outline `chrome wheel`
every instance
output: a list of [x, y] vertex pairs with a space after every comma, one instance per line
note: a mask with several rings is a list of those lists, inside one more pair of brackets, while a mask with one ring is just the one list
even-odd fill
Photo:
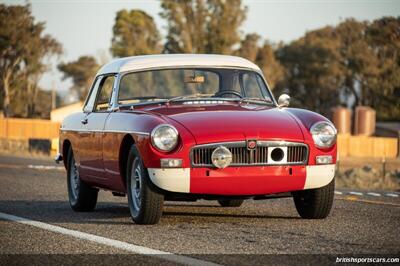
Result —
[[164, 198], [163, 194], [159, 193], [151, 182], [146, 168], [135, 145], [130, 148], [127, 164], [126, 179], [127, 183], [126, 187], [128, 199], [128, 203], [131, 217], [135, 223], [142, 224], [154, 224], [158, 222], [162, 214]]
[[72, 158], [70, 166], [70, 177], [71, 191], [74, 198], [75, 199], [79, 198], [78, 197], [79, 187], [79, 174], [78, 169], [76, 165], [75, 160]]
[[81, 175], [79, 173], [78, 167], [73, 154], [72, 148], [69, 148], [68, 155], [67, 179], [68, 195], [70, 205], [73, 210], [81, 212], [84, 211], [93, 211], [96, 205], [97, 201], [98, 193], [98, 189], [92, 187], [87, 184], [81, 179]]
[[132, 167], [131, 178], [130, 186], [134, 209], [139, 212], [141, 207], [141, 198], [142, 178], [142, 173], [140, 164], [138, 163], [138, 159], [136, 159], [134, 163], [134, 167]]

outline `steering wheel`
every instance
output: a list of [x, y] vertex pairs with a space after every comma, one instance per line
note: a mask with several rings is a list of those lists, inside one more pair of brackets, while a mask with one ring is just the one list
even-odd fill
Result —
[[243, 98], [243, 96], [239, 93], [235, 91], [229, 90], [225, 90], [227, 91], [221, 91], [216, 93], [215, 96], [215, 97], [219, 97], [225, 95], [225, 94], [229, 94], [234, 95], [240, 98]]

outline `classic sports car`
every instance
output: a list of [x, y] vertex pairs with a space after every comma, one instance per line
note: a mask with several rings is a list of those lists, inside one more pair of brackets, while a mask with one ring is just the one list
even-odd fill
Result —
[[300, 217], [312, 219], [325, 218], [329, 213], [333, 202], [336, 155], [336, 129], [329, 120], [318, 114], [302, 109], [287, 108], [290, 97], [284, 94], [276, 102], [259, 68], [248, 60], [232, 56], [183, 54], [179, 55], [162, 55], [138, 56], [118, 59], [102, 67], [96, 76], [82, 112], [70, 115], [61, 124], [59, 154], [55, 161], [63, 161], [67, 171], [68, 194], [71, 207], [76, 211], [92, 211], [95, 207], [99, 189], [109, 190], [116, 196], [127, 196], [132, 219], [138, 224], [153, 224], [158, 222], [162, 213], [164, 200], [194, 201], [200, 199], [217, 200], [222, 207], [238, 207], [247, 199], [263, 199], [286, 196], [292, 196]]

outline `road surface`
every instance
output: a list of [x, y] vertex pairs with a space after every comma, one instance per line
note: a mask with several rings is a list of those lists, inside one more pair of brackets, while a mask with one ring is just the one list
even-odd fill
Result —
[[[248, 200], [239, 208], [222, 208], [214, 201], [199, 201], [194, 203], [176, 202], [166, 202], [162, 218], [159, 224], [150, 226], [136, 225], [131, 220], [126, 198], [113, 197], [110, 192], [100, 192], [98, 204], [95, 211], [90, 213], [75, 213], [70, 209], [67, 199], [65, 169], [49, 160], [35, 159], [0, 155], [0, 261], [20, 259], [38, 263], [47, 257], [36, 254], [59, 254], [52, 257], [63, 262], [69, 261], [61, 254], [70, 254], [94, 256], [98, 254], [119, 254], [119, 256], [97, 256], [103, 264], [108, 258], [124, 261], [129, 258], [143, 264], [161, 262], [167, 265], [174, 265], [178, 263], [197, 265], [211, 264], [234, 265], [259, 265], [279, 259], [296, 264], [298, 257], [267, 256], [266, 254], [331, 254], [335, 256], [373, 254], [377, 257], [400, 256], [400, 194], [395, 192], [343, 190], [338, 189], [335, 194], [334, 206], [330, 216], [324, 220], [306, 220], [299, 218], [291, 198], [256, 201]], [[320, 261], [320, 257], [308, 256], [310, 260]], [[23, 256], [7, 256], [3, 254], [27, 254]]]

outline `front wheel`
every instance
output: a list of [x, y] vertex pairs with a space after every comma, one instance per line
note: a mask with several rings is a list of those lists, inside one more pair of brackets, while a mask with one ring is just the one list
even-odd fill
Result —
[[163, 208], [164, 196], [156, 191], [149, 178], [147, 170], [144, 166], [141, 158], [136, 146], [132, 146], [129, 153], [127, 171], [127, 188], [128, 202], [131, 216], [134, 222], [138, 224], [157, 224], [161, 217]]
[[299, 191], [293, 193], [294, 202], [297, 210], [299, 214], [302, 218], [311, 219], [322, 219], [326, 218], [329, 214], [331, 210], [334, 196], [335, 180], [333, 179], [329, 184], [325, 186], [320, 188], [307, 190]]
[[98, 194], [98, 190], [94, 188], [90, 187], [90, 186], [80, 179], [78, 168], [77, 168], [73, 152], [71, 147], [68, 152], [67, 175], [67, 181], [69, 202], [71, 207], [74, 211], [81, 212], [94, 211], [97, 201]]
[[229, 200], [218, 200], [218, 203], [221, 205], [219, 206], [226, 207], [240, 207], [244, 201], [243, 199], [231, 199]]

